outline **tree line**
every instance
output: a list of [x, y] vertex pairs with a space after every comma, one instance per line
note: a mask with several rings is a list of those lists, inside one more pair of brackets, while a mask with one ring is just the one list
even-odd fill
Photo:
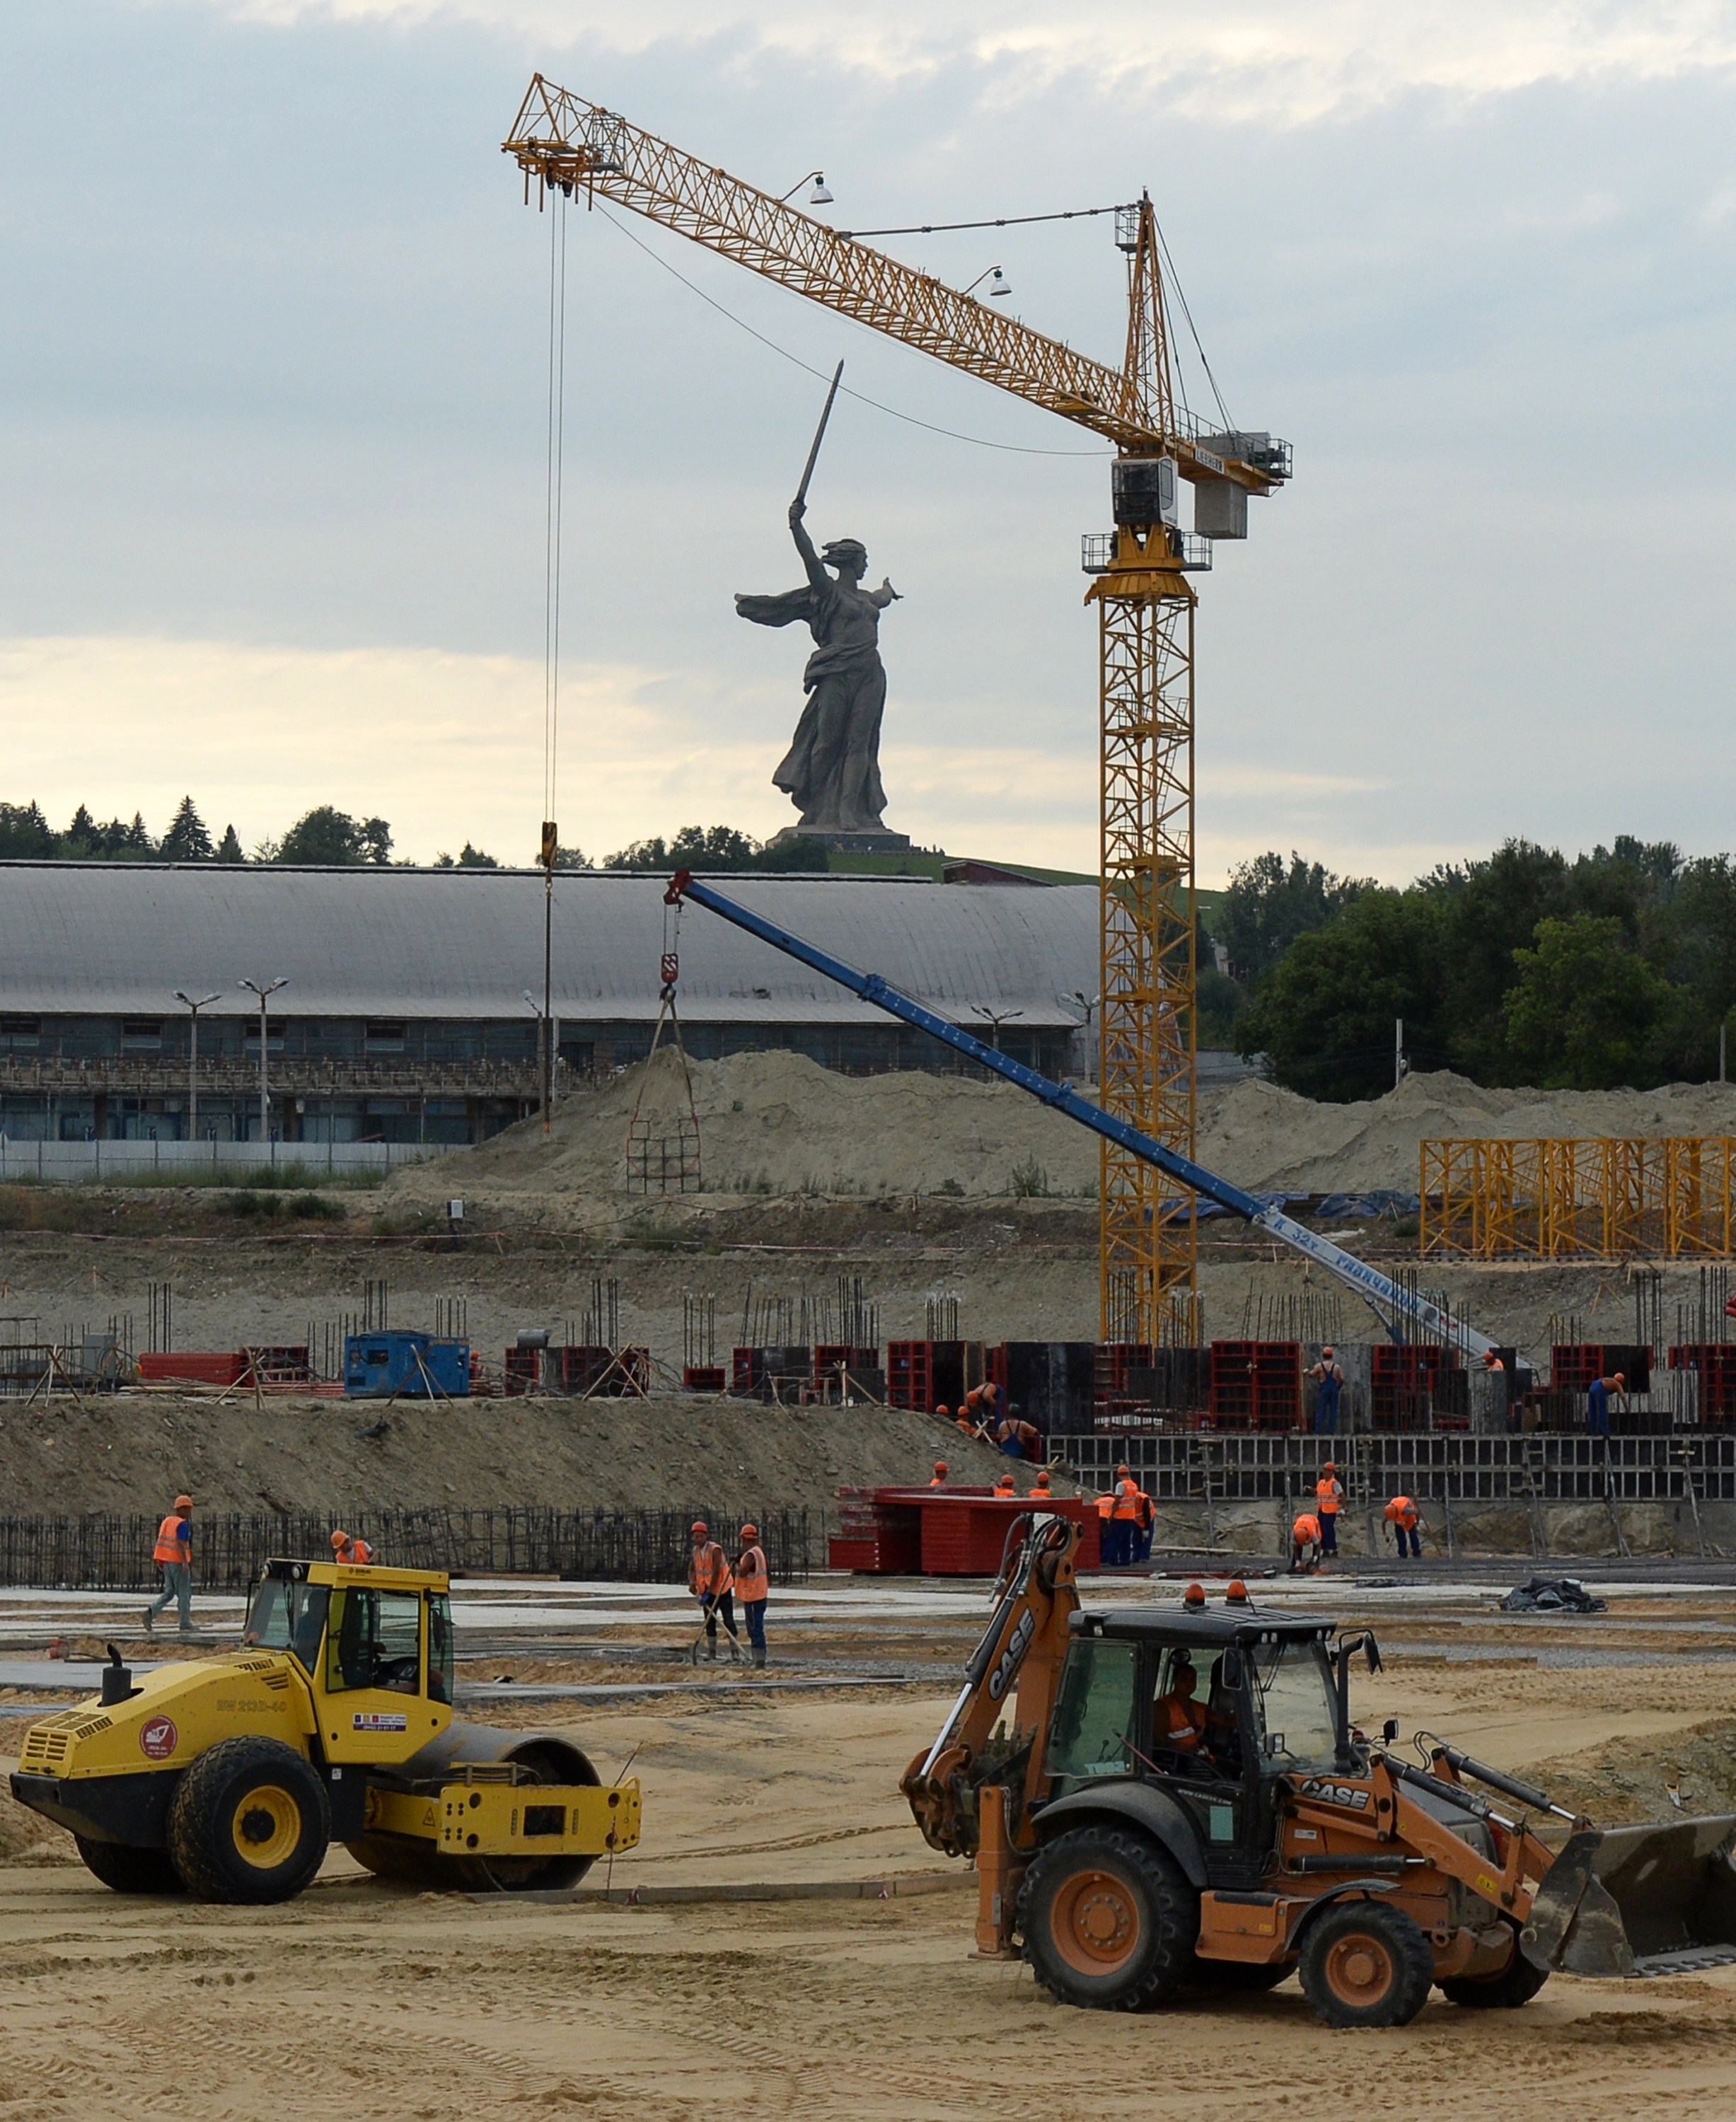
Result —
[[1736, 867], [1727, 854], [1687, 859], [1674, 844], [1623, 837], [1572, 858], [1524, 839], [1510, 839], [1486, 858], [1439, 867], [1403, 889], [1337, 876], [1298, 854], [1266, 853], [1235, 871], [1221, 909], [1201, 932], [1200, 1041], [1267, 1056], [1275, 1080], [1316, 1099], [1341, 1101], [1379, 1095], [1394, 1082], [1394, 1024], [1401, 1018], [1410, 1067], [1452, 1069], [1482, 1085], [1589, 1090], [1711, 1079], [1718, 1073], [1720, 1031], [1736, 1008]]
[[[0, 860], [244, 863], [339, 867], [391, 864], [391, 825], [381, 817], [357, 818], [330, 804], [317, 806], [303, 815], [278, 839], [267, 839], [245, 853], [232, 823], [215, 839], [190, 795], [183, 798], [161, 839], [152, 838], [141, 814], [101, 823], [80, 803], [64, 831], [54, 829], [38, 803], [0, 803]], [[661, 835], [632, 844], [597, 864], [577, 848], [561, 848], [557, 859], [562, 869], [667, 872], [682, 867], [719, 871], [780, 872], [826, 869], [827, 852], [814, 842], [799, 839], [762, 843], [729, 826], [684, 826], [667, 842]], [[498, 860], [466, 840], [458, 856], [439, 853], [433, 867], [498, 868]]]

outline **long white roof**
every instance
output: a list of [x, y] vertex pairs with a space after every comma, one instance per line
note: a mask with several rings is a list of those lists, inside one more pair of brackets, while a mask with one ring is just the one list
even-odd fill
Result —
[[[273, 1010], [293, 1017], [500, 1018], [526, 1015], [525, 989], [542, 995], [544, 893], [540, 871], [0, 862], [0, 1012], [54, 1015], [166, 1014], [176, 990], [222, 995], [210, 1013], [238, 1013], [257, 1007], [236, 982], [288, 977]], [[1097, 989], [1097, 890], [1092, 886], [945, 886], [915, 879], [734, 876], [716, 878], [719, 889], [849, 964], [881, 975], [943, 1015], [974, 1028], [973, 1004], [1013, 1013], [1022, 1028], [1055, 1028], [1079, 1021], [1074, 994]], [[566, 1023], [655, 1018], [665, 932], [662, 876], [557, 872], [553, 900], [554, 1012]], [[693, 1021], [886, 1023], [885, 1014], [718, 917], [690, 904], [681, 916], [679, 1007]]]

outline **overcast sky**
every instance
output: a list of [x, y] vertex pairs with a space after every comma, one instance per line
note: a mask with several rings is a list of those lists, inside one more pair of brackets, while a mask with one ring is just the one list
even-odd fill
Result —
[[[1152, 194], [1230, 414], [1293, 441], [1297, 474], [1199, 583], [1197, 818], [1201, 884], [1269, 845], [1394, 881], [1521, 832], [1574, 850], [1626, 830], [1701, 852], [1730, 847], [1736, 87], [1736, 5], [1322, 1], [1130, 11], [1111, 0], [888, 0], [854, 11], [806, 0], [475, 0], [446, 7], [359, 0], [0, 0], [0, 797], [144, 815], [158, 832], [183, 792], [251, 844], [321, 800], [392, 821], [399, 853], [426, 859], [470, 838], [507, 860], [533, 858], [541, 803], [544, 420], [550, 232], [499, 148], [533, 69], [773, 191], [823, 166], [840, 227], [1038, 213]], [[1078, 535], [1107, 524], [1107, 463], [1091, 437], [847, 324], [614, 209], [570, 217], [562, 835], [594, 855], [691, 821], [772, 832], [794, 817], [769, 779], [798, 712], [805, 638], [742, 624], [730, 595], [799, 581], [784, 519], [822, 390], [788, 354], [894, 409], [843, 400], [810, 499], [819, 536], [859, 535], [904, 596], [883, 620], [888, 824], [954, 852], [1094, 867], [1096, 667]], [[1124, 269], [1103, 219], [886, 244], [958, 285], [1000, 264], [1027, 322], [1115, 361], [1124, 324]]]

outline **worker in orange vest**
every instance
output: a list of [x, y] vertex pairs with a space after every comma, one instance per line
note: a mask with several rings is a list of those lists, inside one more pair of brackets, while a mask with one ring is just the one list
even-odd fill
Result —
[[753, 1666], [763, 1669], [767, 1661], [764, 1615], [769, 1596], [769, 1571], [756, 1525], [748, 1521], [742, 1526], [742, 1549], [734, 1565], [735, 1589], [741, 1597]]
[[690, 1591], [700, 1602], [704, 1616], [708, 1659], [717, 1659], [717, 1624], [720, 1616], [729, 1638], [732, 1663], [738, 1660], [740, 1640], [733, 1614], [734, 1576], [722, 1545], [711, 1539], [706, 1521], [698, 1520], [692, 1524], [689, 1577]]
[[1030, 1494], [1032, 1499], [1050, 1499], [1053, 1497], [1050, 1478], [1048, 1470], [1044, 1468], [1036, 1474]]
[[1017, 1494], [1013, 1475], [1010, 1472], [1002, 1475], [997, 1482], [994, 1492], [994, 1496], [1010, 1498]]
[[1341, 1507], [1345, 1489], [1336, 1477], [1336, 1462], [1327, 1461], [1322, 1467], [1321, 1477], [1316, 1484], [1316, 1512], [1321, 1525], [1322, 1557], [1336, 1557], [1337, 1554], [1336, 1521]]
[[1116, 1486], [1113, 1517], [1117, 1535], [1117, 1562], [1124, 1567], [1139, 1560], [1143, 1516], [1142, 1505], [1146, 1502], [1130, 1472], [1124, 1469]]
[[948, 1474], [948, 1463], [943, 1460], [938, 1460], [934, 1462], [933, 1475], [929, 1484], [930, 1489], [940, 1489], [946, 1485]]
[[1413, 1501], [1407, 1495], [1395, 1496], [1384, 1507], [1383, 1517], [1394, 1530], [1397, 1542], [1398, 1559], [1406, 1559], [1409, 1541], [1409, 1554], [1412, 1559], [1420, 1559], [1420, 1514]]
[[1112, 1490], [1097, 1498], [1095, 1506], [1099, 1520], [1099, 1563], [1102, 1567], [1113, 1567], [1116, 1561], [1116, 1545], [1117, 1529], [1113, 1520], [1115, 1495]]
[[366, 1566], [372, 1563], [375, 1554], [370, 1544], [360, 1535], [351, 1535], [341, 1528], [334, 1531], [331, 1539], [335, 1563], [355, 1566]]
[[1172, 1671], [1170, 1689], [1153, 1704], [1153, 1746], [1191, 1754], [1200, 1750], [1208, 1727], [1206, 1708], [1196, 1698], [1198, 1676], [1186, 1652], [1178, 1652]]
[[161, 1520], [152, 1551], [152, 1559], [162, 1572], [162, 1588], [157, 1600], [143, 1610], [143, 1629], [147, 1636], [154, 1634], [154, 1619], [172, 1603], [179, 1603], [179, 1633], [184, 1638], [199, 1635], [191, 1619], [191, 1554], [193, 1498], [185, 1493], [176, 1496], [173, 1510]]
[[1289, 1573], [1311, 1573], [1318, 1568], [1322, 1544], [1322, 1531], [1318, 1517], [1315, 1514], [1305, 1512], [1298, 1516], [1293, 1524]]

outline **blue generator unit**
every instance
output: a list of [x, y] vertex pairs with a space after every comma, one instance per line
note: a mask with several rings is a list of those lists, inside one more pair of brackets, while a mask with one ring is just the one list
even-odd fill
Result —
[[468, 1396], [470, 1388], [470, 1348], [467, 1340], [410, 1331], [391, 1330], [349, 1335], [345, 1339], [344, 1396], [363, 1399]]

